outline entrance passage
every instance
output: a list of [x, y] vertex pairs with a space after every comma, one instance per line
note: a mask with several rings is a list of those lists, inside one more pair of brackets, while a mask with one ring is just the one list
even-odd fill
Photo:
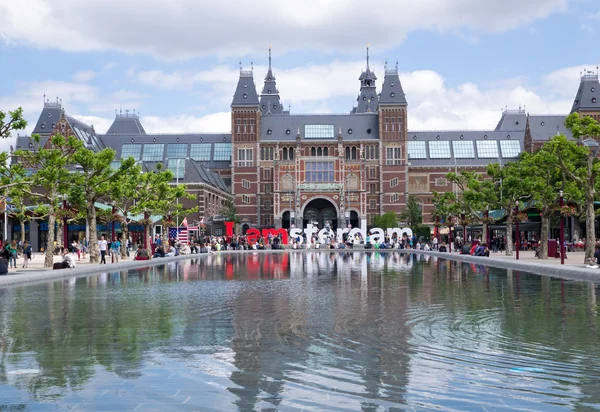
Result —
[[307, 204], [304, 210], [303, 219], [303, 227], [306, 227], [309, 223], [321, 229], [322, 229], [328, 226], [333, 230], [337, 230], [337, 220], [338, 218], [335, 206], [328, 200], [324, 199], [314, 199]]

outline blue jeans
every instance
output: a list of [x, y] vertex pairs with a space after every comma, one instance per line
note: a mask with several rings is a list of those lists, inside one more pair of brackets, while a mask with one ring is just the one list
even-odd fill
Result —
[[9, 258], [9, 267], [13, 267], [16, 268], [17, 266], [16, 260], [17, 256], [12, 254], [11, 254]]

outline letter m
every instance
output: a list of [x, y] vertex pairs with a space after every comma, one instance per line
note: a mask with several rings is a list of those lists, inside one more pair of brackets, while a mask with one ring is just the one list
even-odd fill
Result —
[[270, 233], [273, 237], [277, 237], [280, 233], [281, 235], [282, 243], [287, 245], [288, 243], [288, 233], [286, 229], [281, 228], [279, 229], [262, 229], [262, 236], [266, 238]]

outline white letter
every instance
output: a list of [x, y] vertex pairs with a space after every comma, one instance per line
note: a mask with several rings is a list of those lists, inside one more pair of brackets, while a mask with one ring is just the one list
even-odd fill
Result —
[[370, 230], [371, 236], [371, 238], [372, 242], [381, 243], [384, 241], [384, 233], [382, 229], [380, 228], [373, 228]]
[[290, 230], [290, 236], [292, 239], [297, 240], [297, 238], [299, 238], [298, 245], [301, 245], [303, 242], [302, 231], [303, 233], [302, 229], [298, 228], [294, 228]]

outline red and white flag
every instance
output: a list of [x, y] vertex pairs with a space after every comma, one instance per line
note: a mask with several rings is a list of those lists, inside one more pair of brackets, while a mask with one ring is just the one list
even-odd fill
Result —
[[183, 227], [187, 227], [188, 226], [187, 217], [185, 217], [181, 224]]

